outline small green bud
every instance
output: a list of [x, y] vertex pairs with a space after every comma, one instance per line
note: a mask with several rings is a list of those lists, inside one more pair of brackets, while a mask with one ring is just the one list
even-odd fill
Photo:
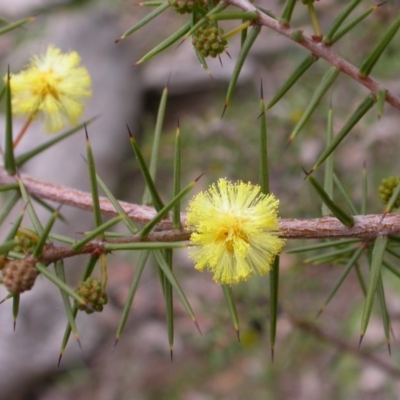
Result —
[[97, 312], [101, 312], [104, 306], [108, 301], [108, 297], [106, 293], [103, 289], [100, 281], [94, 278], [89, 278], [84, 281], [80, 282], [75, 292], [87, 302], [84, 304], [78, 303], [75, 299], [75, 304], [79, 310], [85, 311], [88, 315], [95, 311]]
[[[386, 205], [389, 201], [393, 193], [400, 181], [400, 176], [396, 176], [398, 177], [390, 177], [383, 179], [380, 186], [379, 187], [379, 196], [383, 204]], [[400, 206], [400, 196], [396, 201], [394, 205], [394, 208], [399, 208]]]
[[227, 45], [227, 40], [222, 37], [224, 33], [223, 29], [218, 27], [213, 24], [209, 24], [199, 28], [194, 34], [193, 39], [193, 46], [205, 57], [209, 56], [214, 58], [223, 52], [224, 52]]

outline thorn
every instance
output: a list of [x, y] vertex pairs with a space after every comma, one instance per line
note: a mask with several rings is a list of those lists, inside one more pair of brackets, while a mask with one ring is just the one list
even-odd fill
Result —
[[200, 181], [200, 179], [205, 173], [204, 172], [198, 176], [194, 181], [194, 182], [198, 182], [199, 179]]
[[316, 318], [317, 319], [320, 317], [325, 308], [325, 306], [321, 308], [318, 312]]
[[87, 163], [87, 160], [85, 156], [81, 153], [80, 154], [80, 155], [84, 162]]
[[264, 111], [257, 117], [257, 121], [258, 120], [265, 115], [266, 111], [264, 107]]
[[173, 349], [171, 346], [170, 351], [170, 360], [172, 364], [173, 361]]
[[395, 332], [394, 331], [392, 325], [390, 325], [390, 332], [393, 338], [396, 340]]
[[289, 146], [290, 146], [293, 141], [294, 140], [290, 137], [289, 137], [285, 145], [284, 151], [286, 151]]
[[61, 352], [60, 353], [57, 366], [59, 369], [61, 361], [63, 355], [63, 351]]
[[274, 347], [271, 347], [271, 360], [273, 364], [274, 361]]
[[385, 2], [382, 2], [376, 5], [375, 7], [377, 8], [387, 3], [387, 1], [383, 1]]
[[381, 224], [388, 213], [389, 212], [385, 209], [383, 212], [383, 214], [380, 221], [379, 220], [379, 225]]
[[186, 38], [185, 36], [177, 46], [176, 48], [178, 48], [185, 42]]
[[167, 90], [167, 92], [170, 85], [170, 81], [172, 76], [172, 71], [171, 71], [168, 77], [166, 86], [165, 86], [164, 90]]
[[390, 357], [392, 355], [391, 352], [391, 346], [390, 342], [387, 342], [388, 352]]
[[114, 43], [117, 44], [124, 38], [120, 37], [116, 39]]
[[230, 54], [226, 49], [225, 52], [228, 56], [231, 60], [232, 58]]
[[239, 329], [236, 329], [237, 341], [238, 339], [239, 344], [241, 344], [240, 333]]
[[84, 125], [85, 131], [86, 141], [89, 141], [88, 133], [86, 124]]
[[358, 350], [360, 350], [361, 343], [363, 339], [364, 335], [365, 334], [360, 334], [360, 336], [358, 346]]
[[193, 319], [193, 321], [196, 327], [200, 334], [201, 336], [202, 334], [202, 333], [198, 323], [196, 319]]
[[81, 344], [79, 336], [75, 336], [75, 338], [81, 351], [83, 352], [83, 348]]
[[228, 105], [227, 101], [224, 106], [223, 113], [222, 111], [221, 119], [223, 119], [224, 115]]
[[307, 172], [303, 167], [301, 167], [303, 171], [305, 174], [304, 180], [306, 180], [307, 179], [310, 174], [311, 176], [311, 172]]
[[16, 329], [16, 324], [17, 320], [15, 319], [14, 318], [13, 329], [14, 333]]
[[117, 337], [116, 338], [114, 342], [113, 349], [114, 352], [116, 348], [116, 347], [119, 342], [119, 339], [121, 338]]
[[[260, 96], [261, 100], [264, 100], [263, 87], [263, 82], [261, 77], [260, 84]], [[264, 114], [265, 114], [265, 109], [264, 111], [260, 116]]]
[[129, 127], [127, 123], [126, 125], [130, 138], [133, 139], [133, 136]]
[[178, 111], [177, 116], [177, 129], [180, 129], [180, 116]]
[[219, 54], [218, 57], [221, 67], [223, 67], [222, 59], [221, 58]]

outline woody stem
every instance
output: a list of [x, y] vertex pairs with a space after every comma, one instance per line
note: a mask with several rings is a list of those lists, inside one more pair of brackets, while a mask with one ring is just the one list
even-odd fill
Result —
[[23, 126], [21, 130], [16, 138], [13, 143], [13, 148], [15, 149], [24, 136], [27, 130], [33, 119], [33, 113], [27, 120]]

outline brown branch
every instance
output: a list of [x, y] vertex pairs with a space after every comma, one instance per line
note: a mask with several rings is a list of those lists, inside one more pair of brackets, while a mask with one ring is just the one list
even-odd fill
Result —
[[[400, 214], [389, 214], [382, 220], [382, 215], [355, 216], [355, 223], [352, 228], [348, 228], [335, 218], [329, 217], [310, 219], [280, 219], [280, 225], [281, 237], [289, 239], [310, 238], [357, 238], [371, 240], [379, 236], [387, 236], [400, 235]], [[91, 194], [74, 189], [35, 180], [27, 175], [21, 174], [20, 178], [30, 195], [62, 204], [66, 204], [84, 210], [92, 210], [92, 201]], [[187, 230], [172, 230], [172, 220], [168, 216], [157, 227], [157, 231], [147, 240], [154, 241], [177, 241], [189, 239], [191, 232]], [[148, 222], [157, 214], [152, 207], [141, 205], [132, 204], [121, 201], [121, 205], [129, 217], [135, 222], [143, 224]], [[117, 212], [107, 198], [101, 197], [100, 202], [101, 211], [107, 215], [117, 216]], [[4, 169], [0, 167], [0, 186], [17, 182], [17, 177], [7, 175]], [[182, 212], [181, 221], [185, 223], [185, 214]], [[135, 237], [129, 240], [127, 238], [124, 242], [135, 241]]]
[[267, 27], [284, 36], [312, 52], [316, 56], [325, 60], [333, 66], [337, 67], [342, 72], [346, 74], [373, 92], [380, 90], [386, 91], [386, 101], [394, 107], [400, 110], [400, 97], [398, 97], [377, 81], [370, 77], [360, 77], [358, 68], [342, 58], [328, 46], [321, 42], [314, 41], [313, 39], [303, 35], [301, 41], [296, 41], [293, 34], [296, 30], [269, 16], [261, 12], [252, 4], [246, 0], [229, 0], [229, 3], [245, 11], [250, 11], [258, 13], [257, 23]]
[[[165, 231], [154, 232], [150, 233], [146, 239], [141, 238], [139, 235], [134, 235], [127, 237], [123, 237], [115, 239], [99, 240], [93, 240], [84, 246], [78, 251], [74, 251], [71, 246], [62, 246], [58, 247], [51, 244], [47, 244], [40, 257], [40, 261], [47, 264], [60, 260], [75, 256], [78, 254], [99, 254], [113, 251], [107, 249], [107, 245], [114, 244], [141, 243], [145, 246], [148, 243], [164, 243], [189, 240], [191, 232], [187, 230], [163, 230]], [[182, 248], [186, 246], [183, 244]]]
[[396, 379], [400, 379], [400, 370], [386, 361], [373, 354], [358, 350], [357, 346], [353, 346], [332, 334], [322, 330], [315, 325], [292, 316], [288, 316], [292, 324], [301, 330], [323, 341], [327, 342], [336, 347], [339, 351], [346, 352], [371, 364], [379, 368], [389, 374]]

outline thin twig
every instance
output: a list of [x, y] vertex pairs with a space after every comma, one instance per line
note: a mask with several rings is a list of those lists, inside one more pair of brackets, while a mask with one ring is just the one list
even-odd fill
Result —
[[261, 12], [252, 4], [247, 0], [230, 0], [229, 3], [245, 11], [249, 11], [256, 12], [258, 15], [257, 24], [265, 26], [286, 37], [297, 44], [309, 50], [316, 56], [325, 60], [331, 65], [336, 67], [342, 72], [346, 74], [367, 88], [374, 93], [380, 90], [386, 91], [386, 102], [387, 102], [400, 111], [400, 97], [397, 96], [376, 80], [370, 77], [366, 77], [364, 78], [360, 76], [358, 68], [345, 60], [332, 50], [332, 48], [321, 42], [317, 42], [303, 34], [302, 39], [298, 41], [293, 38], [297, 36], [293, 34], [296, 30], [288, 26], [277, 20], [272, 18]]
[[[371, 240], [379, 236], [387, 236], [400, 235], [400, 214], [388, 214], [382, 219], [382, 214], [370, 215], [356, 216], [354, 227], [348, 228], [335, 218], [329, 217], [310, 219], [280, 219], [280, 236], [289, 239], [312, 238], [357, 238]], [[29, 194], [45, 200], [55, 201], [60, 204], [66, 204], [80, 209], [92, 211], [92, 194], [73, 189], [36, 180], [22, 173], [20, 176]], [[143, 224], [148, 223], [157, 213], [152, 207], [128, 203], [121, 201], [121, 205], [127, 214], [133, 221]], [[176, 241], [189, 239], [191, 232], [187, 230], [172, 230], [172, 219], [168, 216], [157, 227], [157, 231], [165, 231], [161, 241]], [[113, 206], [107, 198], [100, 196], [100, 207], [103, 214], [115, 216], [118, 215]], [[0, 186], [17, 182], [17, 177], [8, 175], [2, 166], [0, 168]], [[182, 212], [181, 219], [184, 226], [186, 216]], [[160, 241], [161, 237], [154, 240], [152, 241]]]
[[291, 316], [289, 316], [291, 323], [298, 328], [307, 333], [319, 339], [327, 342], [334, 346], [339, 350], [353, 355], [358, 358], [360, 358], [384, 371], [389, 374], [394, 378], [398, 380], [400, 379], [400, 370], [386, 361], [375, 355], [358, 350], [357, 346], [353, 346], [332, 334], [322, 330], [315, 325]]

